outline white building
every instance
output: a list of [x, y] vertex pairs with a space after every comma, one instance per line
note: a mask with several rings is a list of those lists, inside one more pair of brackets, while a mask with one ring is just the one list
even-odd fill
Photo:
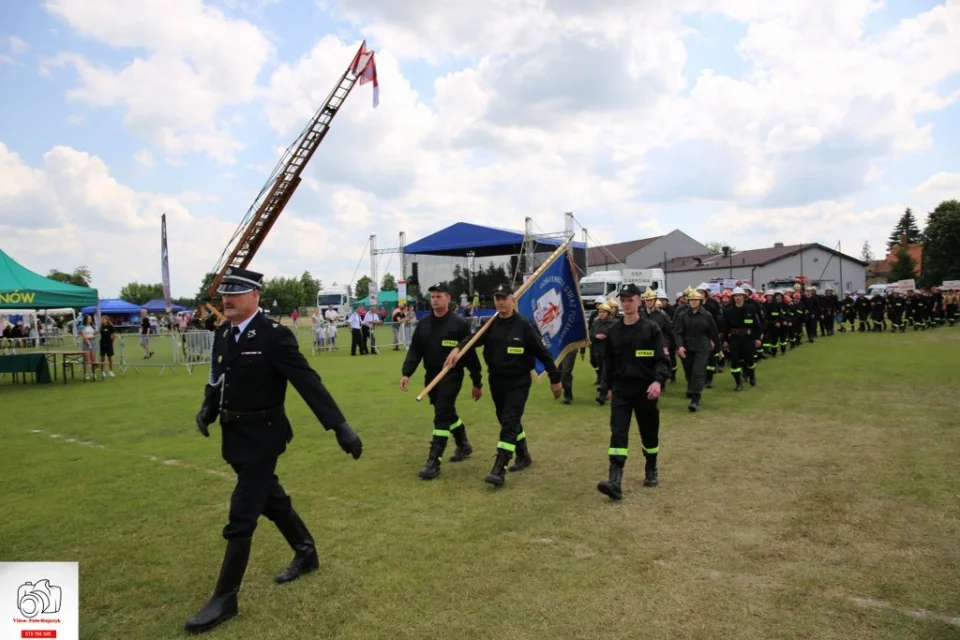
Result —
[[687, 287], [714, 280], [733, 279], [751, 283], [757, 290], [768, 288], [789, 288], [799, 275], [806, 279], [822, 293], [825, 288], [832, 287], [838, 295], [845, 290], [854, 291], [865, 288], [867, 263], [817, 243], [797, 245], [785, 245], [777, 242], [773, 247], [733, 252], [728, 256], [707, 253], [673, 259], [665, 263], [646, 265], [650, 267], [661, 266], [665, 272], [668, 290], [672, 297]]
[[599, 271], [630, 269], [642, 269], [659, 267], [661, 263], [680, 257], [705, 254], [709, 252], [708, 248], [679, 230], [675, 230], [665, 235], [656, 237], [587, 248], [587, 274]]

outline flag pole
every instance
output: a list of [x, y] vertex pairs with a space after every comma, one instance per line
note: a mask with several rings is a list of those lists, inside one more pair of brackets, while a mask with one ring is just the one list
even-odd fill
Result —
[[[566, 251], [570, 243], [568, 238], [557, 249], [517, 290], [513, 295], [515, 300], [522, 296], [542, 273]], [[470, 350], [479, 339], [495, 321], [497, 316], [495, 315], [481, 327], [459, 353], [457, 360], [463, 357], [466, 352]], [[441, 371], [416, 397], [416, 401], [420, 403], [453, 367], [445, 366]]]

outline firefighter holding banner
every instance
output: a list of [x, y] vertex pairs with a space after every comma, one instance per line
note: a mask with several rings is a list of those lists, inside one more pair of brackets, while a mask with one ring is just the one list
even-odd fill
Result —
[[[491, 326], [475, 341], [475, 347], [484, 346], [483, 358], [487, 368], [490, 393], [493, 399], [501, 429], [494, 464], [485, 481], [500, 488], [505, 482], [506, 466], [516, 453], [516, 461], [509, 471], [521, 471], [532, 464], [526, 435], [521, 421], [532, 383], [531, 372], [537, 359], [542, 363], [551, 382], [551, 389], [555, 399], [562, 396], [561, 373], [543, 342], [542, 334], [534, 323], [517, 313], [512, 288], [509, 284], [501, 284], [493, 292], [497, 314], [489, 320]], [[472, 338], [464, 338], [449, 354], [445, 367], [456, 366], [461, 351]]]

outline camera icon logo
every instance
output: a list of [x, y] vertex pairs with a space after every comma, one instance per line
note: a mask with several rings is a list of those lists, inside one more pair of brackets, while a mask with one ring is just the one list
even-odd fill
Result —
[[22, 615], [28, 619], [32, 619], [42, 614], [54, 614], [59, 612], [62, 598], [61, 588], [50, 584], [48, 579], [42, 579], [34, 583], [26, 582], [18, 588], [18, 607]]

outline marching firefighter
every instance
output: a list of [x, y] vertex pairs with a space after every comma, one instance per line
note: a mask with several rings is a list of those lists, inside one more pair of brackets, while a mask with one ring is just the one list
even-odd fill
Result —
[[955, 323], [960, 322], [960, 293], [954, 289], [950, 289], [944, 296], [944, 302], [948, 326], [952, 327]]
[[871, 330], [875, 332], [879, 332], [883, 331], [883, 326], [885, 322], [885, 302], [883, 297], [878, 293], [873, 296], [870, 300]]
[[[480, 336], [474, 346], [484, 346], [483, 358], [487, 368], [490, 391], [501, 428], [494, 464], [485, 481], [497, 487], [504, 486], [506, 466], [516, 452], [516, 461], [509, 471], [521, 471], [532, 464], [527, 438], [521, 421], [531, 386], [531, 372], [534, 368], [534, 360], [540, 361], [549, 377], [554, 398], [562, 396], [561, 373], [545, 345], [539, 330], [531, 321], [517, 313], [512, 288], [509, 284], [501, 284], [493, 291], [497, 315], [488, 321], [494, 324]], [[455, 366], [459, 357], [460, 351], [471, 338], [465, 338], [448, 356], [446, 366]]]
[[[641, 447], [646, 461], [644, 487], [658, 486], [659, 418], [658, 398], [663, 385], [669, 375], [669, 363], [666, 342], [659, 327], [639, 315], [640, 289], [633, 283], [623, 286], [619, 294], [624, 317], [610, 329], [605, 354], [604, 374], [611, 404], [609, 462], [609, 479], [598, 483], [597, 489], [614, 500], [621, 500], [623, 470], [628, 454], [628, 439], [631, 416], [636, 415], [641, 439]], [[712, 319], [708, 314], [697, 311], [694, 315]]]
[[608, 304], [604, 303], [598, 306], [597, 317], [591, 327], [591, 349], [597, 360], [597, 368], [599, 380], [597, 384], [598, 394], [595, 401], [602, 406], [607, 400], [607, 390], [604, 386], [603, 368], [605, 359], [605, 352], [609, 330], [615, 322], [611, 315], [611, 310]]
[[870, 301], [863, 290], [858, 290], [857, 293], [858, 297], [854, 306], [856, 311], [858, 322], [858, 332], [863, 332], [867, 331], [867, 323], [872, 305]]
[[702, 283], [696, 288], [702, 297], [701, 308], [713, 317], [718, 333], [718, 339], [708, 359], [706, 369], [706, 374], [704, 386], [707, 388], [713, 388], [713, 380], [718, 367], [718, 353], [721, 347], [719, 338], [723, 333], [722, 310], [718, 301], [710, 296], [710, 291], [708, 283]]
[[687, 297], [687, 310], [675, 318], [674, 327], [677, 345], [677, 354], [682, 360], [687, 382], [687, 397], [691, 399], [688, 408], [692, 412], [698, 411], [702, 404], [702, 392], [707, 371], [707, 363], [715, 348], [719, 347], [719, 333], [712, 315], [701, 307], [703, 297], [699, 291], [691, 291]]
[[774, 290], [768, 290], [764, 292], [763, 313], [765, 320], [762, 330], [763, 338], [762, 346], [769, 357], [776, 358], [781, 324], [780, 315], [781, 317], [780, 306], [774, 299]]
[[781, 291], [777, 291], [774, 296], [774, 302], [778, 310], [779, 316], [778, 315], [779, 322], [774, 324], [777, 331], [775, 338], [771, 342], [774, 346], [774, 351], [779, 347], [781, 355], [785, 355], [787, 350], [788, 336], [790, 329], [790, 324], [791, 320], [788, 306]]
[[248, 565], [254, 533], [261, 515], [273, 521], [294, 552], [292, 563], [275, 578], [276, 583], [289, 582], [320, 567], [315, 542], [274, 473], [279, 459], [294, 435], [284, 409], [288, 381], [293, 385], [325, 429], [333, 431], [342, 450], [359, 460], [364, 447], [319, 377], [301, 354], [296, 336], [290, 329], [274, 322], [259, 309], [262, 274], [239, 268], [228, 268], [218, 288], [228, 320], [217, 328], [213, 343], [210, 377], [196, 422], [201, 435], [209, 438], [209, 426], [219, 418], [221, 426], [221, 454], [237, 474], [237, 483], [230, 501], [228, 521], [222, 532], [227, 544], [215, 591], [203, 608], [184, 625], [191, 634], [206, 631], [238, 615], [237, 596]]
[[[400, 389], [407, 392], [409, 380], [422, 360], [425, 374], [425, 384], [429, 384], [441, 371], [450, 352], [463, 339], [469, 339], [471, 333], [470, 326], [466, 319], [455, 313], [450, 313], [450, 292], [445, 284], [439, 283], [429, 287], [432, 312], [417, 323], [402, 367]], [[473, 450], [467, 438], [466, 429], [456, 410], [456, 401], [462, 387], [465, 364], [469, 371], [473, 386], [472, 397], [476, 402], [482, 395], [482, 380], [479, 360], [473, 350], [427, 394], [434, 408], [433, 435], [426, 465], [418, 472], [421, 479], [433, 479], [440, 474], [441, 460], [450, 436], [454, 437], [456, 445], [455, 454], [449, 458], [449, 462], [459, 462], [470, 456]]]
[[828, 287], [825, 291], [825, 295], [821, 298], [823, 310], [823, 328], [827, 336], [834, 336], [834, 331], [835, 319], [840, 310], [840, 302], [838, 297], [832, 288]]
[[849, 329], [852, 333], [855, 329], [856, 314], [855, 305], [855, 301], [849, 291], [844, 291], [843, 293], [844, 297], [841, 304], [842, 314], [842, 321], [840, 327], [840, 332], [846, 332], [846, 324], [849, 324]]
[[734, 304], [727, 307], [724, 312], [724, 321], [728, 331], [724, 347], [731, 352], [731, 371], [736, 383], [735, 391], [743, 391], [743, 376], [746, 377], [751, 386], [756, 386], [756, 364], [753, 357], [755, 349], [761, 347], [761, 320], [752, 307], [745, 305], [746, 295], [742, 288], [738, 287], [733, 290]]
[[903, 323], [904, 309], [904, 299], [894, 290], [886, 302], [886, 312], [891, 324], [891, 331], [894, 332], [900, 331], [901, 333], [905, 331], [905, 327]]
[[806, 330], [808, 343], [814, 343], [814, 340], [817, 335], [817, 329], [819, 320], [822, 315], [819, 298], [816, 293], [816, 289], [812, 286], [808, 286], [806, 290], [806, 294], [801, 298], [806, 311]]
[[807, 310], [802, 298], [801, 285], [797, 284], [794, 286], [793, 305], [793, 323], [794, 325], [793, 344], [791, 348], [796, 348], [801, 346], [803, 333], [806, 322]]
[[[648, 288], [642, 295], [642, 300], [643, 306], [640, 313], [644, 320], [650, 321], [657, 325], [664, 337], [667, 348], [668, 357], [670, 350], [670, 340], [667, 336], [672, 333], [672, 324], [670, 319], [660, 306], [656, 294], [652, 289]], [[666, 386], [666, 381], [664, 381], [662, 386], [661, 391], [665, 390]]]

